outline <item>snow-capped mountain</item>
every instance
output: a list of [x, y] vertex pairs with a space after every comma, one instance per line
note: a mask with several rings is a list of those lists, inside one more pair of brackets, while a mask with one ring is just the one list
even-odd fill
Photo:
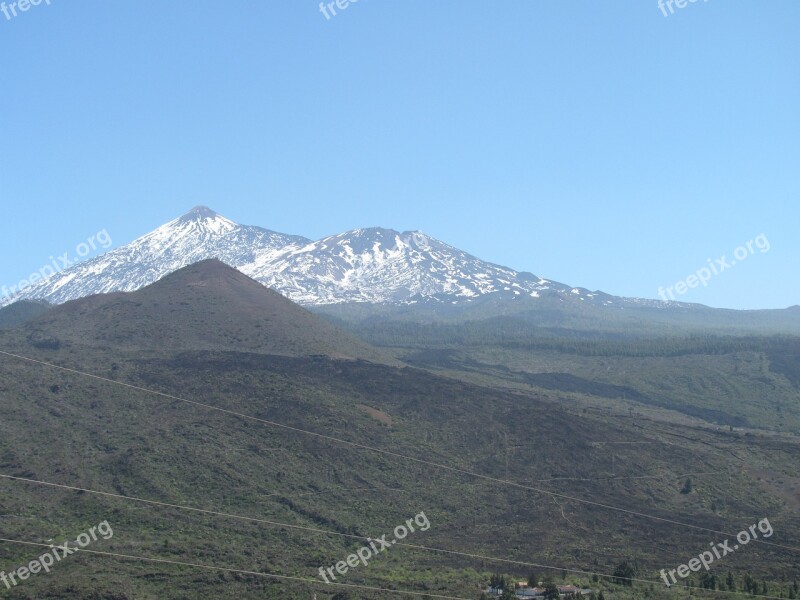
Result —
[[298, 236], [287, 235], [252, 226], [239, 225], [205, 207], [199, 207], [127, 245], [64, 270], [10, 298], [1, 299], [0, 305], [23, 299], [38, 299], [59, 303], [93, 294], [137, 290], [185, 266], [204, 259], [217, 258], [297, 302], [306, 305], [334, 304], [347, 302], [412, 303], [425, 301], [458, 302], [493, 294], [536, 297], [543, 293], [556, 293], [607, 304], [609, 296], [571, 287], [486, 262], [420, 232], [401, 232], [379, 228], [359, 229], [315, 241]]
[[330, 304], [344, 302], [412, 302], [427, 299], [470, 299], [496, 292], [537, 296], [542, 291], [555, 288], [564, 291], [566, 287], [523, 273], [488, 263], [420, 232], [401, 232], [379, 228], [355, 230], [326, 238], [297, 249], [291, 249], [262, 267], [248, 266], [242, 269], [247, 274], [302, 304]]
[[[281, 234], [257, 227], [239, 225], [204, 207], [197, 207], [188, 213], [123, 246], [64, 270], [14, 296], [11, 300], [40, 299], [55, 303], [60, 303], [94, 294], [121, 291], [136, 291], [183, 267], [204, 259], [217, 258], [234, 267], [269, 260], [290, 249], [307, 245], [311, 241], [301, 237]], [[2, 304], [9, 304], [9, 299], [4, 297]]]

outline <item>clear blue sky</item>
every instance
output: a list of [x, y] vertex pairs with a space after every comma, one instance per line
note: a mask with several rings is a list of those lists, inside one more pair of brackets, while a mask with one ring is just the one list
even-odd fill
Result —
[[669, 286], [763, 232], [771, 246], [679, 298], [727, 308], [779, 308], [799, 303], [800, 207], [800, 3], [796, 0], [712, 0], [690, 4], [665, 18], [654, 0], [574, 1], [361, 0], [327, 21], [316, 0], [220, 1], [50, 1], [8, 20], [0, 12], [0, 193], [3, 233], [0, 243], [0, 285], [11, 285], [104, 227], [119, 246], [202, 203], [236, 221], [316, 238], [358, 227], [378, 225], [402, 230], [419, 229], [485, 259], [570, 284], [627, 296], [657, 297], [658, 286]]

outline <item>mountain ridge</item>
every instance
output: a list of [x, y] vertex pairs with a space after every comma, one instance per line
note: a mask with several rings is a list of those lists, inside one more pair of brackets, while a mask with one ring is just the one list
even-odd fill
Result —
[[216, 258], [296, 302], [306, 306], [348, 303], [413, 304], [424, 302], [458, 303], [494, 294], [534, 298], [548, 294], [578, 298], [591, 303], [610, 305], [621, 301], [660, 304], [656, 301], [621, 299], [605, 294], [567, 285], [485, 261], [419, 231], [400, 231], [379, 227], [356, 229], [314, 241], [301, 236], [285, 234], [254, 226], [237, 224], [205, 206], [198, 207], [125, 245], [65, 269], [11, 297], [0, 299], [0, 307], [19, 300], [44, 300], [56, 304], [98, 293], [134, 291], [153, 283], [168, 274], [197, 261]]

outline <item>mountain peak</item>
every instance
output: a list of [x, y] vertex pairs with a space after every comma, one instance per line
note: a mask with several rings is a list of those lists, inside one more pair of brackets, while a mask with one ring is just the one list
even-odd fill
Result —
[[179, 219], [182, 221], [193, 221], [203, 219], [213, 219], [221, 216], [213, 210], [206, 206], [197, 205]]
[[169, 231], [176, 227], [183, 233], [190, 231], [195, 232], [203, 232], [218, 235], [230, 232], [238, 228], [237, 224], [223, 216], [206, 206], [198, 205], [185, 214], [159, 229], [165, 229]]
[[[73, 267], [33, 286], [17, 299], [39, 298], [58, 303], [93, 294], [141, 289], [186, 266], [206, 259], [217, 258], [240, 269], [246, 275], [302, 304], [317, 305], [357, 302], [385, 303], [452, 302], [468, 301], [492, 294], [505, 298], [538, 298], [543, 293], [556, 293], [571, 300], [602, 303], [601, 297], [572, 291], [571, 287], [487, 262], [418, 231], [403, 231], [378, 227], [356, 229], [316, 241], [235, 223], [205, 206], [197, 206], [185, 214], [127, 245]], [[202, 268], [214, 270], [222, 266], [209, 263]]]

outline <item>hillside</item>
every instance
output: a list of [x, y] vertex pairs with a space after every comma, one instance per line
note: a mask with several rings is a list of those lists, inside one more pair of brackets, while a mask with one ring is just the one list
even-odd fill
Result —
[[487, 329], [498, 320], [513, 320], [521, 329], [542, 328], [566, 330], [568, 334], [648, 337], [698, 334], [743, 335], [800, 335], [800, 306], [774, 310], [733, 310], [712, 308], [696, 304], [662, 303], [633, 299], [622, 299], [600, 294], [595, 295], [597, 302], [586, 302], [581, 296], [542, 292], [537, 298], [501, 294], [489, 295], [462, 303], [432, 300], [413, 304], [344, 303], [312, 306], [310, 310], [356, 328], [374, 325], [393, 327], [407, 325], [424, 327], [430, 324], [458, 327], [484, 321]]
[[[38, 577], [11, 591], [0, 589], [0, 598], [68, 598], [92, 600], [251, 598], [330, 600], [344, 591], [326, 585], [318, 578], [318, 568], [341, 560], [365, 542], [332, 534], [378, 537], [424, 510], [432, 525], [406, 541], [451, 553], [398, 547], [346, 577], [346, 583], [474, 599], [493, 571], [523, 578], [535, 571], [562, 578], [606, 591], [607, 598], [673, 598], [658, 587], [658, 569], [679, 565], [720, 535], [700, 528], [733, 533], [765, 515], [776, 525], [773, 543], [800, 547], [800, 474], [797, 469], [800, 445], [795, 437], [722, 430], [707, 424], [579, 404], [569, 393], [539, 389], [511, 390], [502, 382], [471, 383], [417, 369], [342, 358], [375, 352], [230, 268], [212, 260], [184, 269], [139, 292], [92, 297], [62, 305], [22, 328], [0, 333], [0, 350], [67, 368], [70, 372], [0, 353], [0, 474], [166, 503], [171, 507], [0, 478], [0, 525], [4, 537], [41, 542], [70, 538], [107, 518], [114, 528], [115, 537], [95, 550], [219, 567], [223, 572], [83, 554], [59, 565], [58, 577]], [[755, 545], [728, 558], [724, 566], [741, 582], [751, 574], [786, 592], [798, 557], [791, 550]], [[610, 573], [624, 561], [635, 561], [638, 577], [654, 582], [631, 591], [589, 574]], [[11, 544], [0, 560], [0, 569], [14, 569], [41, 551]], [[303, 578], [302, 583], [230, 572], [225, 568]], [[387, 592], [351, 591], [349, 598], [382, 599], [395, 596]], [[187, 512], [179, 507], [195, 507], [229, 515]], [[691, 477], [693, 493], [680, 493]]]
[[481, 384], [566, 393], [583, 400], [659, 411], [673, 411], [675, 419], [685, 415], [724, 427], [747, 427], [800, 434], [800, 337], [785, 335], [760, 336], [720, 334], [708, 329], [689, 330], [671, 329], [642, 333], [538, 326], [514, 316], [458, 322], [421, 323], [408, 320], [365, 320], [357, 323], [328, 316], [331, 321], [414, 366]]
[[0, 308], [0, 330], [5, 329], [10, 329], [21, 325], [47, 312], [52, 307], [49, 303], [42, 301], [37, 301], [23, 300], [7, 306]]
[[59, 305], [28, 324], [20, 331], [40, 345], [89, 345], [129, 351], [172, 352], [183, 350], [227, 350], [296, 356], [317, 355], [378, 361], [390, 360], [369, 345], [347, 334], [285, 298], [219, 261], [211, 259], [185, 267], [136, 292], [97, 295]]

